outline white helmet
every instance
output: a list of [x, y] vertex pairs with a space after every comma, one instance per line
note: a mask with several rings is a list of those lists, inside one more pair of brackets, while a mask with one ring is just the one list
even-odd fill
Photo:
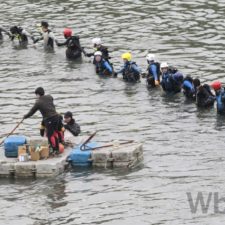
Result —
[[98, 45], [102, 44], [101, 38], [93, 38], [92, 41], [92, 43]]
[[146, 57], [147, 60], [150, 61], [155, 61], [155, 54], [148, 54]]
[[102, 52], [100, 51], [96, 51], [94, 54], [94, 56], [102, 56]]
[[162, 68], [166, 68], [169, 67], [167, 63], [168, 62], [162, 62], [160, 66], [161, 70]]

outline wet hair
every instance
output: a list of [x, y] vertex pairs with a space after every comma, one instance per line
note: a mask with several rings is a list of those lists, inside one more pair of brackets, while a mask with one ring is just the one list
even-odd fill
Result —
[[73, 116], [72, 112], [68, 111], [64, 114], [64, 118], [70, 118], [68, 117], [73, 118]]
[[42, 21], [41, 24], [42, 27], [48, 28], [49, 25], [48, 22], [44, 21]]
[[38, 95], [43, 96], [45, 93], [44, 89], [42, 87], [38, 87], [37, 89], [36, 87], [35, 94]]
[[13, 34], [16, 34], [21, 33], [22, 29], [22, 28], [15, 26], [14, 26], [10, 28], [10, 32]]
[[188, 75], [187, 75], [184, 80], [186, 80], [192, 83], [193, 81], [192, 77]]
[[199, 79], [197, 78], [196, 77], [193, 81], [194, 86], [197, 87], [201, 85], [201, 83]]

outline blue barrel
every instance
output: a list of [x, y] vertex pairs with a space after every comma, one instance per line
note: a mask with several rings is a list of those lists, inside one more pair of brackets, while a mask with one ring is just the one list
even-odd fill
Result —
[[10, 136], [4, 140], [4, 144], [5, 154], [6, 157], [18, 157], [18, 146], [22, 146], [22, 145], [26, 144], [26, 137], [24, 136]]
[[73, 166], [79, 166], [88, 167], [92, 165], [92, 162], [90, 161], [91, 157], [92, 148], [98, 147], [98, 144], [95, 142], [91, 142], [86, 145], [86, 150], [81, 150], [81, 145], [78, 146], [74, 149], [73, 149], [68, 158], [68, 160], [71, 164]]

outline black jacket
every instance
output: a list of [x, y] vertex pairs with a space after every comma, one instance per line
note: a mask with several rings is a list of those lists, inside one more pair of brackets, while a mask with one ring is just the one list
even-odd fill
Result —
[[64, 124], [65, 129], [66, 129], [71, 132], [74, 136], [78, 136], [81, 131], [80, 128], [79, 124], [76, 123], [74, 119], [72, 119], [71, 122], [65, 125]]
[[34, 114], [39, 110], [42, 115], [44, 120], [54, 116], [58, 115], [56, 111], [55, 106], [53, 102], [53, 97], [50, 95], [45, 95], [43, 96], [42, 96], [36, 101], [34, 105], [31, 109], [24, 117], [25, 119], [30, 117]]

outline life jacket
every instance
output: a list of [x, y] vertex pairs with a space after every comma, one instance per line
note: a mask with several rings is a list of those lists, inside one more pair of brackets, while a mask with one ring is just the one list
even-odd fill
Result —
[[148, 75], [146, 76], [153, 77], [153, 74], [151, 70], [151, 65], [155, 65], [156, 67], [156, 71], [158, 78], [158, 82], [160, 78], [160, 63], [156, 62], [152, 62], [154, 63], [150, 63], [147, 69], [148, 73]]
[[[96, 68], [96, 73], [100, 75], [109, 76], [113, 74], [106, 68], [105, 63], [106, 63], [110, 64], [108, 65], [112, 67], [112, 65], [105, 60], [103, 58], [100, 62], [96, 62], [95, 60], [94, 64]], [[112, 70], [113, 72], [113, 67]]]
[[225, 114], [225, 93], [224, 88], [221, 88], [220, 90], [216, 92], [217, 109], [217, 112], [220, 114]]
[[18, 40], [20, 44], [27, 43], [28, 41], [28, 39], [27, 34], [26, 36], [23, 32], [23, 30], [20, 26], [17, 31], [19, 33], [15, 34], [15, 38], [18, 39]]
[[164, 91], [169, 92], [173, 92], [173, 88], [172, 77], [172, 73], [171, 75], [168, 71], [167, 73], [162, 74], [162, 78], [161, 85]]
[[148, 73], [147, 72], [146, 82], [148, 86], [155, 87], [155, 78], [152, 72], [151, 66], [154, 65], [156, 66], [157, 80], [158, 81], [160, 81], [160, 73], [161, 75], [160, 68], [160, 64], [158, 62], [154, 62], [149, 64], [147, 69]]
[[178, 70], [174, 70], [175, 73], [170, 73], [172, 72], [168, 70], [167, 73], [163, 74], [162, 76], [162, 80], [161, 84], [164, 91], [168, 92], [172, 92], [177, 93], [181, 91], [182, 81], [183, 83], [183, 75], [179, 72], [176, 71]]
[[74, 50], [79, 50], [81, 53], [81, 48], [79, 38], [78, 36], [73, 36], [69, 38], [69, 43], [68, 41], [67, 47]]
[[181, 89], [183, 81], [183, 74], [178, 71], [172, 75], [173, 80], [172, 78], [173, 88], [174, 92], [177, 93], [181, 91]]
[[137, 68], [137, 64], [134, 62], [128, 62], [125, 66], [124, 70], [122, 76], [123, 74], [123, 78], [125, 81], [132, 82], [136, 82], [140, 80], [140, 72], [136, 71], [137, 70], [134, 70], [133, 66], [136, 66]]

